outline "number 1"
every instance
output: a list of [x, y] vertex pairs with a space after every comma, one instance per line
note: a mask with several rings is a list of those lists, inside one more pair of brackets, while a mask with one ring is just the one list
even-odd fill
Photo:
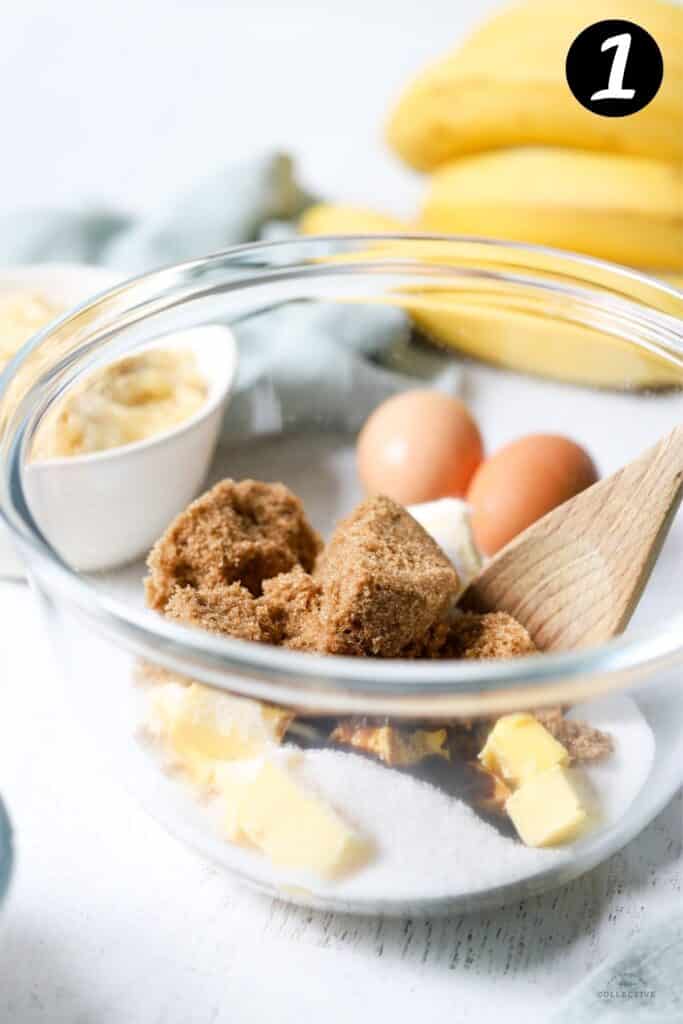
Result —
[[624, 75], [632, 38], [631, 33], [625, 33], [606, 38], [601, 47], [602, 52], [611, 49], [616, 50], [610, 71], [607, 87], [597, 91], [590, 96], [591, 101], [610, 99], [632, 99], [635, 95], [635, 90], [624, 88], [623, 83]]

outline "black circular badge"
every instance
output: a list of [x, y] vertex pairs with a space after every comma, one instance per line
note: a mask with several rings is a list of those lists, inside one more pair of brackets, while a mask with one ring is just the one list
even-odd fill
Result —
[[648, 32], [638, 25], [626, 20], [610, 19], [594, 23], [582, 31], [573, 42], [566, 57], [566, 78], [574, 97], [587, 109], [595, 114], [608, 117], [627, 116], [643, 109], [656, 96], [663, 78], [663, 59], [658, 44]]

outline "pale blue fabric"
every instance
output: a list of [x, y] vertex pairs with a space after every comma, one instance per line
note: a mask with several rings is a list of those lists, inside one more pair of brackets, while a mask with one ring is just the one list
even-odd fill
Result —
[[1, 800], [0, 801], [0, 904], [2, 904], [5, 895], [8, 888], [12, 869], [13, 858], [12, 837], [10, 822]]
[[274, 220], [290, 221], [298, 217], [314, 199], [295, 180], [292, 160], [284, 154], [268, 154], [240, 161], [226, 167], [132, 224], [110, 239], [103, 249], [100, 262], [135, 273], [143, 272], [155, 267], [206, 255], [233, 245], [257, 240], [266, 224]]
[[[449, 391], [456, 389], [458, 376], [451, 360], [436, 353], [420, 355], [408, 342], [412, 329], [406, 313], [388, 306], [295, 302], [233, 324], [241, 352], [237, 391], [227, 410], [223, 436], [232, 439], [264, 433], [308, 427], [356, 430], [377, 403], [402, 389], [427, 382]], [[296, 220], [313, 199], [297, 182], [291, 158], [281, 153], [266, 153], [229, 165], [143, 217], [135, 218], [111, 211], [29, 211], [0, 218], [0, 265], [66, 260], [103, 264], [132, 275], [262, 238], [294, 237]]]
[[34, 209], [0, 215], [0, 265], [8, 266], [24, 264], [60, 261], [90, 263], [102, 262], [102, 255], [109, 242], [132, 224], [131, 218], [111, 211], [94, 209], [70, 211], [66, 210]]
[[257, 315], [234, 327], [240, 350], [240, 370], [236, 389], [226, 413], [222, 436], [228, 440], [299, 429], [306, 426], [357, 432], [372, 409], [384, 399], [410, 386], [429, 384], [450, 392], [457, 390], [458, 373], [453, 364], [438, 353], [421, 352], [409, 344], [412, 329], [404, 312], [387, 306], [351, 306], [328, 303], [295, 303]]

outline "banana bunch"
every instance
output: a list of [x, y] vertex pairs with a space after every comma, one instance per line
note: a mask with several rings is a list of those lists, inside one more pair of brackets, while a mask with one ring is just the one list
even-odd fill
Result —
[[[547, 244], [647, 269], [683, 270], [683, 8], [658, 0], [528, 0], [494, 16], [451, 54], [419, 75], [400, 99], [388, 122], [388, 140], [397, 153], [416, 169], [433, 171], [418, 224], [423, 230], [483, 235]], [[662, 50], [665, 72], [659, 92], [643, 110], [624, 118], [602, 117], [585, 110], [571, 94], [565, 78], [565, 58], [575, 36], [590, 23], [607, 18], [629, 19], [651, 32]]]
[[459, 159], [438, 169], [432, 176], [419, 221], [422, 230], [458, 234], [473, 234], [543, 244], [591, 255], [619, 263], [654, 270], [683, 270], [683, 174], [680, 166], [643, 157], [554, 148], [531, 148], [495, 151]]
[[[683, 7], [659, 0], [525, 0], [496, 14], [450, 55], [422, 72], [400, 98], [388, 122], [388, 142], [409, 165], [430, 174], [420, 212], [409, 222], [354, 207], [319, 205], [305, 212], [300, 229], [307, 234], [353, 234], [406, 232], [484, 236], [527, 242], [578, 252], [657, 273], [675, 287], [683, 287]], [[544, 323], [542, 315], [515, 295], [489, 288], [485, 293], [472, 282], [450, 293], [415, 288], [399, 300], [427, 337], [489, 361], [566, 380], [609, 386], [655, 387], [681, 383], [680, 370], [609, 335], [570, 323]], [[603, 19], [628, 19], [648, 30], [663, 51], [664, 77], [658, 93], [641, 111], [625, 117], [601, 117], [584, 108], [571, 93], [565, 77], [565, 58], [574, 39], [586, 26]], [[618, 286], [634, 299], [648, 300], [648, 285], [636, 280]], [[553, 254], [537, 252], [538, 274], [553, 274]], [[680, 298], [657, 298], [663, 311], [680, 315]], [[611, 271], [594, 268], [595, 282], [611, 289]], [[471, 255], [486, 269], [487, 251], [482, 247]], [[415, 258], [431, 259], [418, 240], [413, 245]], [[441, 262], [451, 262], [452, 250], [439, 256]]]
[[[387, 124], [390, 145], [413, 167], [427, 172], [467, 154], [519, 146], [547, 146], [636, 155], [679, 164], [683, 156], [683, 9], [663, 0], [527, 0], [503, 9], [475, 31], [461, 46], [418, 76], [401, 97]], [[639, 113], [623, 118], [598, 117], [582, 107], [572, 95], [565, 80], [565, 60], [572, 41], [587, 26], [603, 19], [627, 19], [643, 27], [655, 38], [662, 52], [665, 74], [657, 97]]]

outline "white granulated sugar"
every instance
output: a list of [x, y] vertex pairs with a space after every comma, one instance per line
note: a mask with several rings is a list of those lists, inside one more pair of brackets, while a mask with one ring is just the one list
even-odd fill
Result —
[[634, 700], [617, 695], [576, 707], [570, 714], [610, 733], [614, 742], [614, 752], [605, 762], [579, 766], [595, 793], [601, 821], [582, 841], [554, 849], [531, 850], [515, 839], [504, 836], [461, 801], [423, 782], [354, 753], [334, 750], [307, 750], [290, 757], [288, 747], [273, 750], [270, 756], [283, 761], [307, 788], [320, 794], [347, 822], [376, 843], [376, 857], [353, 875], [329, 883], [308, 873], [276, 870], [260, 853], [231, 844], [221, 837], [223, 811], [219, 801], [213, 806], [199, 803], [196, 791], [178, 776], [170, 777], [160, 770], [154, 748], [147, 747], [135, 774], [138, 791], [148, 776], [147, 804], [179, 835], [223, 865], [266, 886], [304, 890], [314, 896], [373, 905], [374, 901], [414, 901], [465, 897], [494, 888], [528, 880], [542, 872], [573, 862], [578, 847], [592, 842], [625, 813], [646, 782], [653, 763], [655, 738]]
[[[377, 843], [377, 858], [356, 874], [328, 885], [306, 879], [307, 888], [321, 893], [333, 891], [339, 898], [413, 899], [464, 895], [522, 880], [572, 859], [573, 845], [549, 849], [530, 849], [515, 839], [504, 836], [462, 802], [428, 784], [355, 754], [328, 750], [307, 750], [296, 769], [302, 781], [325, 797], [345, 819]], [[596, 834], [622, 817], [647, 780], [654, 759], [654, 737], [636, 702], [625, 696], [611, 696], [576, 707], [570, 715], [608, 732], [614, 740], [614, 753], [604, 762], [580, 766], [596, 794], [600, 818], [597, 828], [582, 841], [589, 842]]]
[[457, 895], [501, 885], [554, 865], [562, 855], [556, 851], [528, 849], [515, 840], [504, 836], [477, 815], [469, 806], [428, 784], [382, 766], [358, 755], [328, 750], [308, 751], [297, 770], [301, 779], [326, 798], [345, 819], [377, 843], [377, 857], [354, 875], [325, 887], [346, 898], [361, 897], [418, 899], [448, 894]]

